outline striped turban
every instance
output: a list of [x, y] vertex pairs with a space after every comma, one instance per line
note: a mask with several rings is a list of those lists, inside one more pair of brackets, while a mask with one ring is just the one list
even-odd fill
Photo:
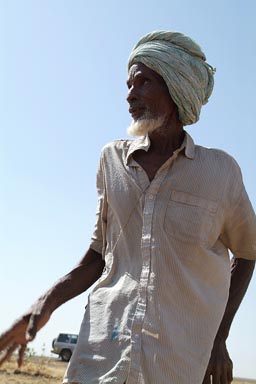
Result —
[[213, 76], [215, 71], [210, 65], [206, 63], [206, 58], [199, 45], [190, 38], [178, 32], [156, 31], [142, 37], [132, 51], [128, 60], [128, 71], [133, 64], [140, 62], [160, 75], [164, 80], [167, 85], [172, 99], [178, 107], [179, 117], [180, 121], [185, 125], [193, 124], [198, 121], [202, 105], [206, 104], [213, 90], [214, 80]]

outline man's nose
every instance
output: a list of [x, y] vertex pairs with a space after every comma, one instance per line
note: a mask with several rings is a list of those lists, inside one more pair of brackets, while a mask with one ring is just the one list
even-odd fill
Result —
[[127, 97], [126, 99], [129, 104], [130, 104], [134, 101], [137, 100], [138, 96], [136, 91], [134, 87], [132, 86], [128, 91]]

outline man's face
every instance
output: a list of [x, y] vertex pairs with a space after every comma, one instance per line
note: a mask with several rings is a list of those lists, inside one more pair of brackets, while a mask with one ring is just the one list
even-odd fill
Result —
[[129, 111], [134, 121], [146, 119], [156, 119], [170, 116], [175, 108], [177, 108], [170, 95], [166, 84], [161, 76], [141, 63], [137, 63], [132, 65], [129, 71], [127, 83], [128, 89], [128, 93], [127, 100], [129, 104]]

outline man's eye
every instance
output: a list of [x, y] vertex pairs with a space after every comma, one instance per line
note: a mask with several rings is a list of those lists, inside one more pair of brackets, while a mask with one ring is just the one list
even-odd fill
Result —
[[149, 79], [148, 78], [144, 78], [143, 80], [142, 78], [142, 84], [144, 85], [149, 83]]

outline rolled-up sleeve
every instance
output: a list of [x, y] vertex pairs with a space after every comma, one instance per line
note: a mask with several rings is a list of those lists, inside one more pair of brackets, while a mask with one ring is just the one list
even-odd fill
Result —
[[225, 227], [224, 231], [222, 235], [222, 239], [225, 244], [231, 251], [236, 258], [243, 258], [251, 260], [256, 260], [256, 218], [255, 213], [244, 186], [240, 169], [238, 165], [234, 161], [230, 174], [230, 181], [228, 189], [229, 201], [226, 214]]
[[96, 220], [93, 233], [91, 239], [90, 248], [101, 254], [104, 259], [106, 237], [107, 215], [107, 198], [105, 184], [105, 177], [103, 157], [103, 153], [102, 152], [100, 159], [97, 174], [96, 184], [97, 188], [98, 200], [96, 212]]

